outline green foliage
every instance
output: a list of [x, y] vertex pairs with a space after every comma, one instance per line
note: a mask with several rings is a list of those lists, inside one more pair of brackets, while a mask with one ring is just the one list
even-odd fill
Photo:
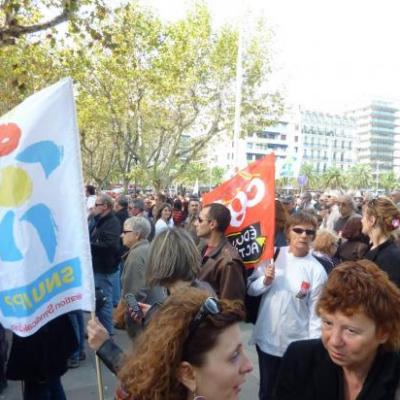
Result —
[[[134, 1], [109, 13], [107, 17], [94, 23], [93, 28], [99, 35], [99, 39], [83, 50], [89, 39], [75, 40], [75, 47], [68, 56], [77, 55], [79, 63], [69, 60], [70, 71], [79, 84], [78, 99], [79, 121], [87, 139], [91, 138], [90, 151], [94, 150], [97, 142], [91, 136], [100, 134], [97, 126], [101, 120], [101, 135], [110, 138], [115, 146], [110, 146], [110, 151], [116, 151], [109, 159], [109, 165], [125, 181], [130, 178], [133, 165], [157, 188], [166, 187], [178, 179], [200, 154], [209, 140], [224, 130], [231, 130], [233, 125], [235, 63], [237, 48], [237, 33], [232, 27], [225, 27], [218, 32], [212, 32], [209, 12], [204, 5], [198, 5], [182, 20], [166, 24]], [[263, 42], [263, 47], [249, 46], [252, 52], [245, 63], [244, 102], [243, 116], [244, 130], [265, 125], [266, 117], [280, 107], [281, 99], [276, 96], [268, 102], [268, 93], [256, 97], [262, 82], [266, 79], [265, 71], [269, 69], [270, 60], [255, 50], [265, 49], [267, 44]], [[261, 46], [261, 37], [254, 42]]]
[[394, 189], [398, 188], [399, 184], [399, 181], [393, 171], [389, 171], [383, 173], [379, 175], [379, 187], [385, 189], [385, 191], [389, 192], [394, 190]]
[[[209, 140], [224, 131], [231, 131], [233, 126], [234, 88], [238, 32], [232, 26], [224, 26], [218, 31], [213, 30], [208, 10], [203, 3], [196, 3], [193, 8], [182, 20], [165, 23], [135, 0], [113, 9], [104, 7], [105, 2], [98, 0], [71, 1], [59, 0], [24, 1], [11, 0], [0, 3], [0, 59], [5, 60], [0, 71], [0, 114], [6, 112], [31, 93], [69, 74], [74, 79], [85, 176], [87, 180], [101, 186], [112, 179], [126, 184], [133, 179], [139, 183], [150, 183], [158, 189], [165, 187], [185, 176], [185, 171], [193, 175], [193, 160], [200, 159]], [[272, 58], [269, 50], [270, 34], [260, 28], [255, 37], [249, 39], [244, 52], [243, 81], [242, 133], [261, 129], [282, 111], [282, 99], [278, 93], [270, 93], [264, 89], [271, 70]], [[52, 7], [53, 14], [69, 21], [66, 32], [61, 39], [54, 28], [60, 21], [48, 22], [42, 12], [46, 7]], [[212, 185], [218, 184], [223, 173], [213, 170], [211, 174]], [[201, 176], [208, 182], [209, 172]]]
[[54, 32], [48, 30], [68, 20], [74, 25], [77, 30], [80, 30], [90, 16], [96, 15], [100, 15], [101, 10], [105, 10], [102, 0], [40, 0], [36, 1], [26, 0], [3, 0], [0, 4], [0, 47], [18, 44], [18, 39], [23, 38], [27, 35], [39, 33], [43, 31], [47, 31], [47, 37], [52, 45], [55, 45], [56, 39]]
[[346, 180], [348, 184], [351, 188], [360, 189], [366, 189], [370, 187], [372, 183], [372, 171], [370, 166], [366, 164], [354, 164], [346, 173]]
[[346, 186], [346, 180], [345, 176], [343, 172], [340, 168], [333, 166], [329, 168], [322, 174], [321, 179], [322, 187], [326, 188], [337, 189], [345, 188]]
[[306, 163], [302, 165], [300, 169], [300, 175], [304, 175], [308, 178], [308, 182], [307, 183], [306, 188], [312, 189], [316, 189], [319, 187], [320, 183], [320, 177], [311, 164]]

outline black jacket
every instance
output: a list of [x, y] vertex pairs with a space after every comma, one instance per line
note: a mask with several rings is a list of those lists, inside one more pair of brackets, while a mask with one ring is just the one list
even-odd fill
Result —
[[122, 228], [124, 224], [124, 223], [129, 217], [129, 213], [127, 208], [122, 208], [122, 209], [116, 212], [115, 211], [115, 215], [118, 219], [120, 221], [121, 231], [122, 233]]
[[390, 279], [400, 288], [400, 248], [393, 240], [389, 239], [372, 250], [370, 250], [366, 253], [365, 258], [374, 262], [383, 270], [387, 273]]
[[[333, 363], [323, 345], [319, 339], [294, 342], [289, 346], [283, 358], [276, 388], [275, 400], [344, 400], [343, 372], [341, 367]], [[396, 353], [379, 351], [374, 361], [361, 391], [356, 400], [393, 400], [399, 382], [400, 372], [400, 356]]]
[[109, 274], [115, 272], [120, 261], [120, 242], [121, 226], [119, 221], [112, 211], [110, 213], [100, 218], [94, 216], [94, 221], [89, 222], [90, 230], [90, 238], [93, 268], [94, 272]]
[[7, 378], [11, 380], [20, 380], [43, 381], [49, 378], [60, 377], [67, 371], [67, 359], [77, 347], [77, 339], [68, 315], [64, 314], [49, 322], [32, 335], [27, 337], [20, 337], [14, 334], [9, 358], [7, 368]]

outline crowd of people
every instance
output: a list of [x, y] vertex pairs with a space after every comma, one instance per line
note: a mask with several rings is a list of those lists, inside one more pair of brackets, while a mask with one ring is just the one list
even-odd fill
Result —
[[[242, 386], [253, 367], [244, 350], [239, 325], [252, 310], [246, 308], [250, 297], [258, 300], [251, 342], [257, 351], [260, 379], [259, 400], [302, 399], [389, 400], [400, 394], [400, 359], [397, 355], [399, 348], [400, 301], [399, 192], [380, 197], [360, 196], [333, 191], [323, 193], [277, 194], [275, 202], [275, 247], [273, 259], [260, 265], [249, 274], [238, 252], [224, 235], [232, 219], [228, 207], [218, 203], [202, 204], [200, 197], [178, 195], [171, 199], [163, 194], [112, 197], [88, 185], [86, 189], [88, 224], [96, 292], [96, 318], [89, 320], [87, 327], [88, 344], [119, 380], [117, 399], [140, 400], [238, 399]], [[62, 400], [66, 398], [60, 379], [68, 368], [78, 368], [85, 357], [85, 329], [83, 311], [76, 311], [54, 320], [28, 339], [14, 336], [11, 352], [2, 382], [7, 378], [24, 381], [24, 400]], [[29, 367], [20, 371], [15, 367], [28, 348], [51, 354], [45, 361], [33, 353]], [[132, 349], [122, 349], [113, 341], [114, 329], [125, 329], [133, 344]], [[66, 339], [62, 346], [50, 338], [61, 330]], [[137, 307], [128, 300], [134, 295]]]

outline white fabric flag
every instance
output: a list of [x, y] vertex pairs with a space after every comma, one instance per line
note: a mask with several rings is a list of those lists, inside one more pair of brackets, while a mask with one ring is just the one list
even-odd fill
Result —
[[71, 78], [67, 78], [33, 95], [0, 119], [0, 323], [20, 336], [29, 336], [55, 317], [70, 311], [78, 309], [94, 311], [94, 287], [81, 165], [79, 140]]
[[198, 195], [199, 193], [199, 183], [197, 178], [195, 184], [196, 185], [194, 185], [192, 193], [194, 195]]

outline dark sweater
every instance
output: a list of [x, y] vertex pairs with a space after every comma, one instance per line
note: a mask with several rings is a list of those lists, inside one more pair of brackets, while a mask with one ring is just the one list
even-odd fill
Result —
[[374, 262], [384, 271], [388, 274], [389, 278], [400, 288], [400, 247], [391, 239], [390, 239], [371, 250], [366, 253], [365, 258]]
[[[289, 346], [283, 358], [276, 388], [275, 400], [344, 400], [344, 394], [343, 371], [341, 367], [333, 363], [323, 345], [319, 339], [294, 342]], [[379, 351], [371, 367], [357, 400], [393, 400], [395, 392], [399, 382], [400, 372], [400, 356], [396, 353]]]

